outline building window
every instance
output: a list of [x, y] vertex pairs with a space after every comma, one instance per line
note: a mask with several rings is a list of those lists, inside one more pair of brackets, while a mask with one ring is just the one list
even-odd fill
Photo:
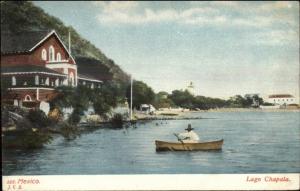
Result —
[[57, 61], [61, 61], [61, 54], [59, 53], [57, 53], [57, 57], [56, 55], [57, 59]]
[[35, 85], [39, 85], [39, 76], [37, 74], [35, 77]]
[[84, 81], [81, 83], [84, 85], [86, 85], [86, 82]]
[[75, 86], [75, 81], [73, 72], [71, 72], [69, 76], [69, 79], [70, 85]]
[[50, 46], [49, 49], [49, 61], [54, 61], [55, 59], [55, 54], [53, 46]]
[[94, 89], [94, 83], [91, 83], [91, 89]]
[[32, 101], [31, 97], [28, 95], [26, 95], [24, 99], [24, 101]]
[[45, 81], [45, 84], [48, 85], [49, 85], [49, 77], [47, 77]]
[[42, 56], [41, 54], [42, 60], [47, 60], [47, 53], [46, 49], [43, 49], [42, 52]]
[[16, 77], [14, 76], [12, 76], [12, 86], [16, 86]]
[[19, 104], [18, 105], [18, 100], [16, 99], [14, 99], [14, 106], [18, 106]]
[[58, 77], [55, 81], [55, 86], [59, 86], [59, 80]]

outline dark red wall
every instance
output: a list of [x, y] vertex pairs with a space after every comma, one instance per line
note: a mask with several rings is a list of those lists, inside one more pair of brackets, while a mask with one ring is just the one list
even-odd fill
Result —
[[47, 60], [49, 60], [49, 47], [52, 45], [54, 47], [55, 53], [55, 59], [56, 57], [57, 52], [60, 52], [61, 56], [61, 60], [69, 60], [68, 63], [73, 64], [75, 64], [71, 58], [70, 59], [66, 50], [65, 50], [63, 46], [59, 41], [53, 33], [49, 38], [40, 45], [33, 50], [33, 52], [25, 54], [19, 54], [1, 55], [1, 65], [4, 66], [15, 66], [28, 64], [31, 65], [37, 65], [44, 66], [46, 63], [46, 61], [42, 60], [42, 50], [45, 48], [47, 52]]
[[[9, 91], [7, 95], [3, 98], [6, 99], [12, 99], [10, 100], [16, 99], [24, 101], [26, 95], [28, 95], [31, 97], [32, 101], [37, 101], [36, 89], [27, 89], [29, 90], [23, 89], [16, 89], [18, 90], [13, 90]], [[48, 101], [52, 99], [56, 94], [55, 90], [40, 89], [39, 92], [39, 101]]]

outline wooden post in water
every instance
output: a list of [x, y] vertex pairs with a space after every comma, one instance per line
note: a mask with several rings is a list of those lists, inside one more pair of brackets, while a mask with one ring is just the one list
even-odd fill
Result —
[[133, 113], [132, 108], [132, 104], [133, 100], [132, 97], [133, 83], [133, 79], [131, 74], [131, 83], [130, 96], [130, 122], [132, 119], [132, 111]]

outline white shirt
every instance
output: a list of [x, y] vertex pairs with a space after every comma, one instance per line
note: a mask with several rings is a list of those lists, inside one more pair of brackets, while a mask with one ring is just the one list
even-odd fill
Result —
[[185, 143], [192, 143], [199, 142], [199, 140], [200, 140], [198, 135], [193, 131], [191, 131], [187, 132], [181, 133], [177, 136]]

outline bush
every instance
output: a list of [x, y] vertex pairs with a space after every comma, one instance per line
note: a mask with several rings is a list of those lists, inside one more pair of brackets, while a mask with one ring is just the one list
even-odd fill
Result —
[[71, 115], [70, 116], [68, 120], [68, 121], [71, 125], [75, 125], [79, 123], [81, 118], [81, 111], [78, 110], [80, 109], [75, 108]]
[[9, 121], [9, 119], [8, 110], [4, 109], [1, 109], [1, 123], [2, 127], [6, 125]]
[[27, 128], [20, 130], [16, 131], [6, 132], [4, 137], [3, 138], [3, 147], [8, 148], [12, 148], [29, 149], [33, 149], [40, 148], [44, 146], [44, 144], [49, 144], [53, 138], [52, 137], [50, 133], [46, 130], [41, 130], [29, 128]]
[[31, 129], [28, 129], [24, 135], [22, 139], [23, 139], [23, 145], [24, 143], [26, 148], [40, 148], [44, 146], [44, 144], [49, 144], [53, 138], [49, 132], [47, 131], [41, 131], [37, 130], [35, 131]]
[[111, 122], [113, 126], [114, 127], [118, 128], [122, 128], [124, 123], [123, 115], [119, 113], [115, 113], [117, 114], [114, 114], [110, 121], [111, 121]]
[[60, 132], [63, 137], [67, 140], [72, 140], [79, 136], [80, 136], [80, 134], [79, 130], [76, 126], [70, 125], [66, 123], [63, 123], [61, 126]]
[[40, 110], [30, 110], [27, 116], [27, 118], [34, 126], [35, 127], [40, 128], [44, 128], [50, 125], [51, 125], [52, 121], [48, 118], [44, 112]]
[[274, 106], [274, 104], [273, 103], [265, 102], [261, 105], [266, 106]]

